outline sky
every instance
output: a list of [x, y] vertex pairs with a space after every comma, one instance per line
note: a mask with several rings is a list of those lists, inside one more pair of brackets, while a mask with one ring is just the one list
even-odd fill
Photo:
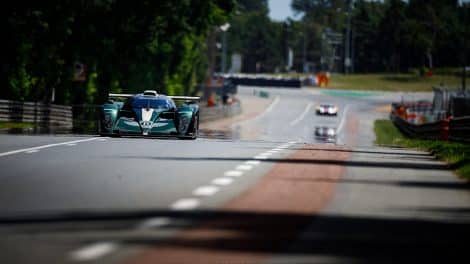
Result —
[[269, 9], [270, 9], [269, 15], [272, 20], [280, 21], [284, 21], [288, 17], [294, 18], [298, 18], [301, 16], [295, 17], [293, 11], [290, 6], [291, 2], [291, 0], [270, 0], [268, 1], [269, 5]]

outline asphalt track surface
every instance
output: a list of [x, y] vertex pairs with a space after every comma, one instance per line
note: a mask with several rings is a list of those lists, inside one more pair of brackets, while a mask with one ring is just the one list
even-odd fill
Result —
[[[379, 110], [404, 96], [408, 99], [430, 99], [431, 95], [424, 93], [411, 94], [383, 93], [349, 95], [329, 94], [321, 90], [275, 89], [240, 87], [240, 96], [253, 96], [253, 89], [268, 91], [273, 101], [261, 114], [254, 118], [233, 124], [232, 130], [215, 138], [203, 135], [196, 140], [140, 138], [114, 138], [79, 135], [0, 135], [0, 263], [162, 263], [173, 262], [152, 251], [162, 245], [185, 250], [196, 248], [204, 253], [191, 263], [339, 263], [468, 262], [467, 245], [470, 232], [470, 193], [467, 185], [455, 177], [446, 164], [439, 162], [429, 153], [393, 148], [374, 147], [373, 120], [387, 117], [387, 113]], [[326, 187], [332, 194], [314, 209], [302, 213], [287, 210], [265, 212], [262, 205], [244, 210], [224, 210], [227, 206], [254, 192], [259, 184], [281, 169], [297, 169], [295, 165], [311, 167], [307, 184], [298, 179], [293, 187], [308, 184], [320, 192]], [[246, 236], [229, 240], [219, 237], [211, 241], [203, 235], [204, 241], [186, 239], [184, 231], [214, 220], [216, 228], [242, 232]], [[337, 117], [315, 115], [315, 106], [324, 102], [337, 104], [340, 110]], [[338, 132], [333, 142], [315, 138], [314, 131], [317, 126], [332, 127]], [[326, 177], [324, 171], [333, 166], [341, 169], [337, 177]], [[245, 138], [237, 132], [244, 129], [257, 131], [255, 137]], [[320, 158], [290, 160], [298, 152]], [[215, 260], [209, 256], [215, 253], [229, 254]], [[325, 157], [343, 155], [343, 160]], [[263, 197], [268, 208], [269, 194]], [[190, 262], [183, 257], [179, 262]], [[307, 205], [309, 200], [299, 200]], [[237, 253], [239, 258], [230, 258]]]

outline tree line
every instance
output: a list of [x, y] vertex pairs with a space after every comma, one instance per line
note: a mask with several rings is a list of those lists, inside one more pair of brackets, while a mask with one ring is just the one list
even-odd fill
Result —
[[[4, 81], [1, 94], [3, 99], [41, 101], [50, 102], [53, 98], [55, 103], [63, 104], [102, 103], [109, 92], [137, 92], [146, 89], [155, 89], [162, 93], [175, 94], [187, 94], [193, 92], [196, 84], [202, 82], [207, 72], [206, 39], [208, 34], [214, 27], [227, 21], [235, 5], [234, 1], [220, 0], [188, 0], [174, 1], [170, 0], [148, 1], [104, 0], [65, 0], [27, 1], [17, 0], [3, 6], [1, 13], [4, 20], [2, 32], [3, 49], [1, 74]], [[86, 77], [85, 81], [73, 80], [75, 65], [84, 65]]]
[[[345, 46], [348, 35], [354, 71], [362, 73], [381, 72], [407, 72], [412, 69], [461, 67], [469, 61], [470, 3], [456, 0], [386, 0], [382, 1], [350, 0], [291, 0], [291, 6], [300, 18], [283, 21], [270, 21], [268, 0], [169, 0], [147, 1], [105, 0], [53, 0], [30, 2], [18, 0], [5, 5], [0, 12], [5, 20], [2, 24], [3, 40], [1, 76], [3, 82], [0, 97], [6, 99], [52, 102], [64, 104], [101, 103], [109, 92], [137, 92], [147, 89], [155, 89], [162, 93], [175, 94], [190, 94], [196, 92], [196, 86], [214, 71], [221, 71], [222, 35], [219, 26], [229, 21], [231, 26], [227, 32], [228, 58], [226, 68], [230, 68], [230, 54], [238, 53], [242, 55], [242, 72], [253, 73], [261, 72], [316, 71], [326, 70], [342, 72], [344, 68]], [[73, 79], [76, 65], [85, 67], [85, 81]], [[289, 68], [289, 50], [293, 51], [293, 62]]]
[[[454, 67], [460, 67], [469, 62], [470, 16], [470, 3], [456, 0], [411, 0], [407, 1], [397, 0], [372, 1], [360, 0], [291, 0], [291, 7], [302, 18], [297, 20], [289, 19], [285, 22], [268, 20], [267, 0], [239, 1], [242, 11], [232, 17], [234, 27], [230, 32], [230, 51], [243, 54], [243, 72], [284, 72], [290, 70], [300, 72], [304, 71], [304, 64], [308, 63], [313, 66], [309, 70], [317, 71], [324, 70], [343, 72], [347, 36], [349, 36], [350, 56], [353, 60], [354, 71], [362, 73], [379, 72], [407, 72], [412, 69]], [[294, 52], [293, 68], [287, 68], [289, 48]]]

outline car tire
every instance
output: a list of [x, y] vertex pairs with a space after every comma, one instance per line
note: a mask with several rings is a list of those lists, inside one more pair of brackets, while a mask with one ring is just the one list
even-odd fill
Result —
[[193, 134], [191, 137], [190, 135], [182, 136], [178, 137], [178, 139], [185, 140], [193, 140], [197, 139], [199, 131], [199, 112], [195, 114], [193, 119], [191, 122], [192, 129], [191, 129]]

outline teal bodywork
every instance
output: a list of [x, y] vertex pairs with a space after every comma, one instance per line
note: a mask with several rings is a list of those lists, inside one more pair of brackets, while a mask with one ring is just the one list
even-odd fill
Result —
[[192, 102], [187, 102], [177, 107], [174, 101], [170, 98], [163, 95], [153, 96], [145, 96], [140, 94], [129, 98], [124, 102], [117, 102], [109, 101], [102, 105], [101, 124], [101, 134], [113, 136], [137, 135], [142, 136], [174, 136], [180, 138], [186, 138], [195, 139], [198, 133], [199, 117], [199, 106]]

